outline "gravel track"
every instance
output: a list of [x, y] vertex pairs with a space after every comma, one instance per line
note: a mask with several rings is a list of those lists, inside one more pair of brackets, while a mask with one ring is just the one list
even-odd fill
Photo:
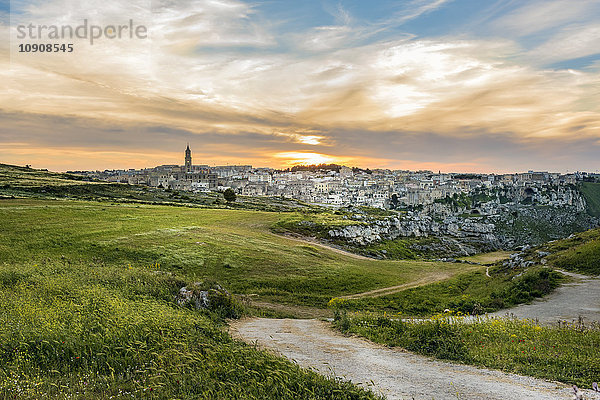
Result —
[[577, 321], [580, 316], [583, 318], [584, 323], [596, 322], [600, 322], [600, 277], [590, 277], [570, 272], [559, 271], [573, 278], [573, 282], [562, 285], [549, 295], [539, 300], [536, 300], [530, 304], [523, 304], [511, 309], [505, 310], [490, 314], [490, 316], [500, 316], [511, 315], [520, 319], [536, 319], [542, 324], [547, 325], [556, 324], [558, 320], [570, 322]]
[[316, 239], [308, 237], [291, 234], [279, 234], [273, 233], [273, 235], [297, 242], [302, 243], [308, 245], [316, 246], [346, 256], [356, 259], [373, 261], [375, 259], [341, 249], [332, 245], [329, 245], [321, 242]]
[[[256, 318], [232, 322], [231, 334], [235, 337], [282, 355], [304, 367], [312, 368], [323, 374], [341, 377], [362, 386], [369, 387], [376, 393], [382, 394], [390, 400], [399, 399], [429, 400], [434, 399], [489, 400], [518, 400], [522, 399], [545, 400], [572, 399], [572, 389], [562, 384], [485, 369], [439, 361], [429, 358], [385, 347], [354, 337], [346, 337], [332, 330], [327, 322], [311, 319], [260, 319]], [[586, 398], [597, 399], [591, 392], [587, 392]]]

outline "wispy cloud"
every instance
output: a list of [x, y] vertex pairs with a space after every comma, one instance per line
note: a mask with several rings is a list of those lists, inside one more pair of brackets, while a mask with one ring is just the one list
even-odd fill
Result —
[[551, 36], [548, 40], [528, 53], [527, 55], [538, 62], [549, 63], [580, 58], [592, 55], [600, 54], [600, 25], [596, 23], [584, 25], [571, 25], [556, 34]]
[[395, 14], [393, 18], [397, 24], [401, 24], [406, 22], [417, 18], [421, 16], [434, 11], [448, 4], [454, 0], [411, 0], [408, 4]]
[[536, 0], [525, 3], [526, 5], [519, 7], [497, 19], [493, 24], [498, 32], [510, 36], [524, 36], [534, 34], [542, 31], [592, 19], [596, 16], [600, 8], [600, 3], [596, 0], [580, 0], [576, 1], [568, 0]]

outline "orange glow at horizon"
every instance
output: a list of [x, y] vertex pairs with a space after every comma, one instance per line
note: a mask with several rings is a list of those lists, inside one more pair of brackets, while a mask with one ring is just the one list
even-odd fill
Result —
[[313, 164], [317, 165], [320, 164], [343, 163], [350, 161], [353, 158], [345, 157], [341, 157], [312, 152], [281, 152], [273, 155], [273, 157], [286, 160], [282, 163], [286, 166], [292, 166], [302, 164]]
[[[328, 164], [333, 163], [353, 167], [376, 169], [407, 170], [424, 170], [462, 173], [466, 172], [479, 173], [513, 173], [519, 170], [526, 171], [523, 167], [509, 168], [495, 168], [492, 160], [485, 158], [473, 159], [461, 162], [425, 161], [410, 159], [395, 159], [379, 158], [367, 155], [358, 157], [342, 156], [307, 151], [267, 152], [258, 152], [251, 155], [244, 152], [226, 155], [215, 148], [210, 152], [196, 152], [192, 146], [193, 163], [198, 165], [205, 164], [212, 166], [223, 165], [251, 165], [255, 167], [267, 167], [277, 169], [285, 169], [295, 165]], [[20, 165], [30, 164], [34, 168], [48, 169], [52, 171], [84, 170], [127, 169], [133, 168], [138, 169], [151, 168], [164, 164], [183, 164], [184, 151], [156, 151], [146, 152], [105, 149], [92, 150], [80, 147], [54, 148], [33, 147], [23, 143], [8, 143], [0, 146], [1, 163]]]

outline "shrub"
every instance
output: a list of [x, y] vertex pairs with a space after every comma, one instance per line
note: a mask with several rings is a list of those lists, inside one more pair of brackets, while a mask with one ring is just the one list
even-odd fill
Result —
[[233, 202], [235, 201], [237, 197], [235, 192], [230, 188], [229, 188], [225, 190], [223, 194], [224, 198], [227, 202]]
[[406, 330], [409, 336], [408, 342], [405, 347], [409, 350], [424, 354], [432, 355], [439, 358], [453, 360], [464, 360], [467, 356], [467, 352], [464, 344], [460, 342], [457, 326], [449, 323], [443, 320], [436, 320], [434, 321], [428, 321], [412, 325], [410, 330]]

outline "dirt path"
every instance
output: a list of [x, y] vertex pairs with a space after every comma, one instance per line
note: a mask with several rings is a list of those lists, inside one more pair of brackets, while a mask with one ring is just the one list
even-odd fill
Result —
[[274, 233], [272, 234], [276, 236], [309, 245], [313, 245], [319, 247], [356, 259], [367, 260], [373, 261], [375, 259], [364, 256], [350, 252], [344, 250], [333, 246], [322, 243], [316, 240], [309, 239], [311, 238], [294, 236], [290, 234], [284, 234], [282, 235]]
[[542, 299], [507, 310], [489, 314], [493, 316], [504, 316], [507, 314], [523, 319], [537, 319], [543, 324], [555, 324], [559, 320], [564, 320], [571, 322], [578, 319], [579, 316], [583, 317], [585, 323], [596, 322], [600, 322], [600, 277], [594, 278], [569, 272], [561, 271], [564, 274], [574, 278], [573, 282], [562, 285], [552, 293]]
[[[358, 338], [344, 336], [330, 329], [328, 323], [316, 320], [263, 319], [249, 319], [234, 322], [231, 327], [232, 335], [249, 343], [255, 343], [260, 347], [270, 349], [296, 362], [303, 367], [310, 367], [325, 375], [336, 375], [384, 395], [390, 400], [399, 399], [429, 400], [433, 399], [490, 400], [518, 400], [522, 399], [545, 400], [571, 399], [571, 389], [565, 385], [496, 371], [448, 363], [380, 346]], [[599, 399], [588, 392], [588, 399]]]
[[465, 260], [474, 262], [486, 265], [494, 263], [498, 261], [503, 260], [509, 258], [511, 252], [507, 251], [493, 251], [495, 252], [482, 253], [471, 256], [464, 257], [460, 257], [459, 260]]
[[340, 297], [344, 299], [355, 299], [365, 297], [378, 297], [393, 294], [404, 290], [448, 279], [456, 274], [454, 273], [435, 272], [437, 273], [432, 274], [411, 282], [399, 285], [384, 288], [376, 289], [369, 291]]
[[262, 309], [266, 309], [281, 313], [279, 316], [298, 318], [327, 318], [332, 317], [333, 313], [331, 310], [312, 307], [293, 305], [274, 303], [263, 301], [252, 301], [251, 305]]
[[[411, 282], [394, 286], [376, 289], [365, 292], [343, 296], [340, 298], [349, 299], [355, 299], [365, 297], [378, 297], [393, 294], [408, 289], [448, 279], [455, 275], [456, 273], [439, 272], [422, 278], [418, 280]], [[300, 237], [289, 235], [284, 235], [274, 234], [274, 235], [305, 244], [317, 246], [334, 252], [340, 254], [357, 259], [368, 260], [372, 261], [376, 259], [349, 252], [305, 237]], [[466, 269], [460, 272], [468, 271]]]

